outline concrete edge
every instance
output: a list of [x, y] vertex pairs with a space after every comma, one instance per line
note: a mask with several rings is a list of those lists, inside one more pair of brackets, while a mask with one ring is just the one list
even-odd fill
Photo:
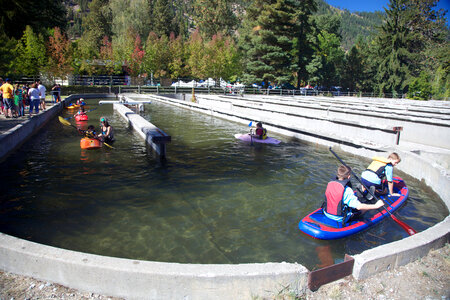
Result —
[[10, 236], [0, 233], [0, 268], [6, 271], [57, 283], [81, 290], [130, 299], [183, 299], [187, 298], [196, 299], [250, 299], [255, 296], [262, 297], [270, 297], [287, 288], [296, 293], [300, 293], [306, 289], [307, 283], [308, 270], [300, 264], [282, 263], [249, 264], [227, 265], [165, 263], [115, 258], [72, 251], [39, 244]]
[[404, 239], [367, 250], [360, 254], [353, 256], [355, 260], [352, 276], [357, 279], [365, 279], [377, 273], [383, 272], [409, 263], [427, 255], [430, 250], [440, 248], [450, 241], [450, 215], [445, 220], [426, 230]]

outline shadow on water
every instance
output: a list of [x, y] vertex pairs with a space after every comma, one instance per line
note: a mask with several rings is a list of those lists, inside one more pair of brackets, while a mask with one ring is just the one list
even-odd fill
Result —
[[[115, 129], [116, 136], [115, 149], [81, 150], [77, 131], [54, 120], [2, 164], [0, 206], [0, 228], [2, 232], [37, 242], [73, 250], [105, 255], [137, 259], [190, 263], [298, 262], [310, 268], [322, 267], [331, 263], [342, 261], [345, 253], [355, 254], [370, 248], [406, 237], [406, 233], [391, 219], [387, 219], [372, 228], [354, 236], [334, 241], [315, 240], [301, 233], [297, 227], [300, 219], [322, 204], [325, 185], [333, 176], [338, 163], [325, 147], [305, 143], [274, 135], [283, 142], [278, 145], [253, 145], [234, 139], [234, 134], [248, 132], [248, 126], [158, 103], [147, 105], [142, 116], [173, 137], [168, 145], [167, 160], [161, 162], [152, 149], [113, 111], [111, 106], [104, 105], [89, 113], [89, 123], [98, 126], [100, 116], [106, 116]], [[398, 214], [401, 219], [417, 230], [421, 231], [444, 219], [448, 212], [439, 197], [423, 184], [403, 173], [395, 173], [405, 179], [410, 189], [410, 198]], [[370, 161], [341, 153], [343, 159], [356, 170], [362, 171]], [[90, 100], [91, 109], [96, 106], [96, 101]], [[71, 116], [67, 111], [63, 117]]]

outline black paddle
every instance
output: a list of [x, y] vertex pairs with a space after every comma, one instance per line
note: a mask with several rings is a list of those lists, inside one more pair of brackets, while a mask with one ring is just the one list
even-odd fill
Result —
[[[416, 234], [417, 232], [411, 227], [396, 217], [383, 205], [383, 207], [386, 211], [396, 223], [400, 225], [410, 236]], [[359, 178], [351, 169], [330, 147], [329, 149], [334, 156], [345, 166], [350, 169], [351, 173], [377, 201], [379, 200], [375, 195]]]

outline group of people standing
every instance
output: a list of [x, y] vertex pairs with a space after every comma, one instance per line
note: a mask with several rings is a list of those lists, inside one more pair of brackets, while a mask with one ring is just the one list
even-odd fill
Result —
[[25, 109], [28, 107], [30, 117], [34, 111], [36, 115], [40, 110], [46, 110], [46, 105], [45, 101], [46, 93], [46, 87], [38, 80], [30, 85], [26, 84], [21, 85], [17, 83], [13, 86], [11, 79], [7, 78], [3, 81], [0, 77], [0, 96], [1, 114], [4, 114], [6, 118], [15, 118], [25, 116]]

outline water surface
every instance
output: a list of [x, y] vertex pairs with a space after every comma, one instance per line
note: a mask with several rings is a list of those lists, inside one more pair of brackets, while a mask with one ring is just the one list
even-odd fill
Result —
[[[80, 137], [75, 129], [63, 125], [55, 119], [1, 165], [0, 231], [22, 238], [67, 249], [126, 258], [187, 263], [213, 263], [298, 262], [311, 269], [342, 260], [345, 254], [355, 254], [376, 246], [406, 237], [407, 233], [389, 218], [372, 228], [354, 236], [334, 241], [315, 240], [301, 233], [297, 226], [300, 219], [322, 204], [325, 185], [334, 175], [338, 162], [327, 148], [297, 141], [275, 134], [270, 135], [283, 141], [278, 145], [248, 144], [234, 138], [234, 134], [248, 132], [248, 126], [156, 102], [145, 106], [144, 117], [171, 136], [173, 141], [167, 146], [167, 160], [161, 162], [154, 153], [109, 105], [97, 106], [98, 100], [89, 100], [89, 123], [98, 127], [100, 116], [107, 116], [116, 131], [115, 149], [81, 150], [79, 146]], [[410, 198], [396, 216], [420, 232], [444, 219], [448, 212], [440, 198], [425, 185], [396, 169], [395, 174], [404, 178], [410, 189]], [[338, 152], [342, 159], [359, 172], [368, 165], [369, 160]]]

